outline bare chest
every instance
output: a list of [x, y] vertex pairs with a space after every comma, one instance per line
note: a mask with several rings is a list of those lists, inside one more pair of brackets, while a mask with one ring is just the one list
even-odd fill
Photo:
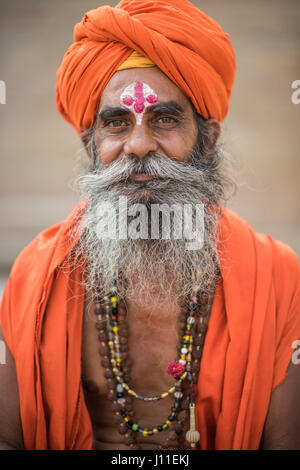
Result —
[[[179, 313], [177, 309], [165, 312], [165, 319], [162, 312], [157, 312], [152, 318], [148, 310], [144, 312], [139, 308], [137, 312], [134, 306], [129, 306], [127, 313], [128, 319], [127, 323], [128, 331], [123, 353], [131, 364], [126, 370], [128, 382], [132, 390], [145, 397], [156, 396], [168, 391], [174, 384], [174, 379], [167, 375], [166, 370], [168, 363], [177, 359], [179, 342], [178, 337], [178, 323]], [[101, 449], [129, 449], [125, 442], [130, 442], [130, 433], [126, 432], [120, 433], [120, 427], [122, 427], [123, 419], [116, 407], [117, 394], [115, 378], [109, 376], [109, 368], [105, 360], [108, 354], [107, 343], [96, 328], [96, 318], [91, 308], [86, 305], [83, 324], [82, 357], [82, 372], [86, 404], [92, 421], [94, 434], [94, 448]], [[174, 404], [174, 397], [170, 395], [158, 401], [147, 401], [136, 399], [131, 400], [129, 407], [132, 420], [141, 427], [151, 429], [163, 424], [171, 413], [171, 409]], [[145, 449], [155, 449], [167, 441], [171, 447], [178, 440], [175, 431], [171, 429], [147, 437], [137, 434], [137, 442]]]

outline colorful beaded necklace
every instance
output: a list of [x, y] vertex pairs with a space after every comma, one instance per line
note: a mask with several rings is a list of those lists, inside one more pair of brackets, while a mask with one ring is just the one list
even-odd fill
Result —
[[[96, 327], [99, 332], [98, 337], [100, 344], [99, 352], [103, 357], [102, 364], [109, 391], [108, 398], [113, 401], [113, 409], [120, 434], [124, 436], [125, 442], [131, 449], [141, 449], [136, 440], [138, 435], [145, 437], [157, 434], [172, 426], [176, 430], [171, 435], [172, 441], [177, 435], [178, 439], [183, 432], [184, 422], [188, 407], [190, 412], [190, 429], [186, 432], [185, 439], [194, 450], [199, 442], [200, 435], [196, 428], [195, 412], [196, 392], [200, 363], [213, 295], [201, 294], [194, 291], [189, 302], [187, 313], [180, 316], [182, 329], [180, 333], [181, 338], [178, 361], [171, 362], [168, 366], [166, 372], [174, 378], [174, 385], [165, 392], [154, 396], [143, 396], [135, 392], [130, 385], [130, 377], [129, 372], [131, 363], [127, 355], [127, 342], [128, 330], [122, 311], [125, 306], [118, 302], [117, 295], [116, 281], [114, 281], [114, 289], [110, 295], [102, 299], [98, 295], [94, 295], [94, 312], [97, 317]], [[132, 399], [155, 402], [172, 395], [174, 396], [174, 402], [169, 415], [164, 422], [150, 429], [141, 426], [133, 419], [134, 415], [132, 404]], [[190, 385], [184, 390], [185, 381]], [[164, 445], [158, 448], [163, 449]]]

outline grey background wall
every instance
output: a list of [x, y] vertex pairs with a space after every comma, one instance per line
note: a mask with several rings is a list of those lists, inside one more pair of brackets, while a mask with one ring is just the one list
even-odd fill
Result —
[[[71, 190], [75, 164], [81, 145], [76, 133], [57, 113], [55, 105], [55, 74], [65, 51], [72, 41], [73, 26], [87, 10], [109, 3], [114, 6], [118, 1], [72, 0], [13, 0], [9, 2], [0, 0], [0, 79], [6, 82], [6, 104], [0, 104], [0, 157], [1, 161], [0, 198], [0, 268], [4, 282], [14, 259], [23, 247], [42, 229], [64, 218], [77, 202], [77, 195]], [[225, 149], [231, 153], [238, 166], [240, 188], [229, 206], [249, 221], [256, 230], [267, 233], [289, 244], [300, 254], [299, 142], [300, 106], [291, 102], [291, 83], [300, 78], [300, 2], [296, 0], [251, 0], [203, 0], [193, 2], [205, 12], [215, 18], [230, 35], [236, 52], [238, 68], [229, 113], [224, 125], [222, 138]]]

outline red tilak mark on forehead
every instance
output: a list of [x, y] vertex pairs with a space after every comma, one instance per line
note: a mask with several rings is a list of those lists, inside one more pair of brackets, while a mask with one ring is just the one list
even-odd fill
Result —
[[147, 96], [144, 95], [143, 88], [143, 83], [137, 81], [134, 87], [134, 97], [130, 96], [129, 95], [123, 98], [122, 102], [127, 106], [135, 105], [134, 106], [134, 111], [139, 114], [143, 112], [145, 108], [145, 102], [146, 100], [149, 104], [153, 104], [157, 102], [157, 98], [154, 94], [150, 94]]

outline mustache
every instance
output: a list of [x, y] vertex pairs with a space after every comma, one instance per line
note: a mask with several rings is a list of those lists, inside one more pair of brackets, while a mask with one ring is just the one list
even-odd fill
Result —
[[92, 177], [94, 183], [100, 186], [104, 189], [109, 189], [110, 187], [120, 183], [127, 183], [135, 173], [145, 173], [151, 176], [156, 180], [173, 181], [179, 183], [197, 185], [203, 183], [205, 172], [191, 163], [192, 158], [190, 157], [189, 161], [179, 161], [169, 157], [162, 156], [157, 154], [141, 158], [134, 156], [126, 156], [119, 160], [114, 161], [106, 168], [100, 167], [95, 169], [88, 175], [83, 175], [79, 180], [79, 184], [87, 183], [86, 178]]

